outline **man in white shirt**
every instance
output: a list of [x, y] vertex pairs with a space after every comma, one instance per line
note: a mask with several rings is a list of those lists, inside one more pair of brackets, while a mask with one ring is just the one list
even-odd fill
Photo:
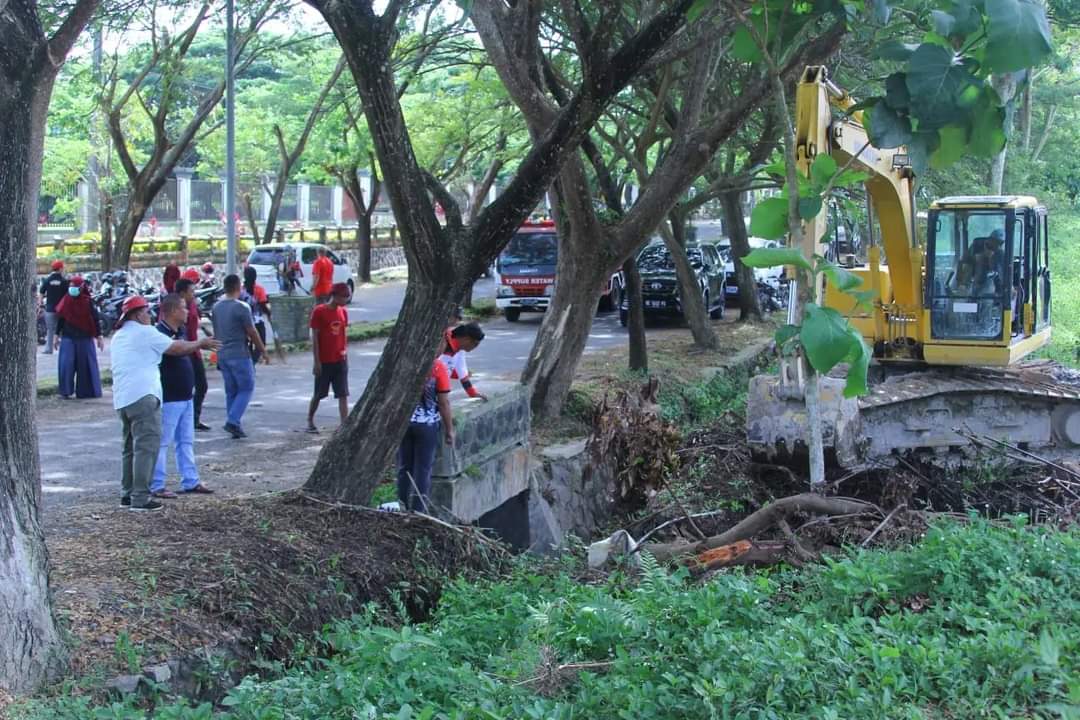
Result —
[[120, 320], [110, 346], [113, 402], [121, 421], [123, 436], [122, 482], [123, 494], [120, 504], [134, 510], [159, 510], [162, 504], [150, 498], [149, 487], [153, 474], [160, 444], [162, 391], [159, 369], [162, 354], [187, 355], [201, 349], [216, 349], [220, 344], [212, 338], [204, 338], [198, 341], [174, 340], [164, 335], [152, 326], [148, 301], [142, 295], [132, 295], [124, 301]]

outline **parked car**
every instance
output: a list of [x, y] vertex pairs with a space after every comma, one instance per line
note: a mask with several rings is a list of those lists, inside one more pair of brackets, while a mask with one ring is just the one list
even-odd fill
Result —
[[[725, 238], [719, 248], [724, 260], [724, 266], [726, 281], [726, 289], [725, 296], [728, 304], [739, 305], [739, 290], [729, 240]], [[784, 267], [779, 267], [755, 268], [754, 275], [759, 284], [763, 283], [779, 290], [784, 280]], [[774, 240], [766, 240], [755, 237], [748, 238], [751, 249], [784, 247], [782, 242]]]
[[[639, 253], [637, 262], [642, 284], [643, 310], [646, 316], [662, 316], [675, 317], [682, 316], [683, 310], [674, 260], [662, 241], [654, 240]], [[688, 258], [696, 276], [704, 304], [712, 319], [721, 319], [724, 314], [726, 292], [725, 283], [724, 262], [718, 247], [710, 243], [693, 243], [686, 248]], [[628, 319], [628, 301], [624, 298], [620, 307], [620, 321], [625, 327]]]
[[263, 286], [269, 295], [276, 295], [284, 292], [284, 283], [280, 281], [279, 271], [294, 258], [300, 262], [301, 272], [298, 282], [301, 294], [310, 294], [312, 279], [312, 267], [318, 255], [318, 248], [326, 248], [328, 257], [334, 264], [333, 283], [346, 283], [353, 292], [354, 282], [351, 269], [346, 259], [327, 247], [316, 243], [285, 243], [260, 245], [253, 248], [247, 259], [247, 265], [257, 270], [257, 282]]

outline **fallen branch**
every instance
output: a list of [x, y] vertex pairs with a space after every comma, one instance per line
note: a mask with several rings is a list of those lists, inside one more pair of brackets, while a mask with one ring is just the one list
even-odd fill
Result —
[[775, 564], [786, 559], [786, 544], [776, 542], [756, 543], [743, 540], [736, 543], [711, 549], [688, 559], [684, 563], [696, 576], [722, 568], [738, 566], [746, 566], [761, 567]]
[[[984, 435], [978, 435], [970, 431], [955, 430], [955, 431], [976, 443], [987, 447], [987, 440], [999, 446], [1051, 468], [1058, 470], [1075, 479], [1080, 480], [1080, 474], [1062, 465], [1053, 462], [1036, 454], [992, 437]], [[1080, 499], [1080, 496], [1065, 484], [1057, 481], [1059, 487], [1072, 495], [1075, 499]]]
[[755, 512], [724, 533], [710, 537], [697, 543], [654, 543], [645, 548], [658, 560], [664, 562], [686, 554], [699, 554], [704, 551], [752, 538], [797, 513], [829, 515], [858, 514], [877, 509], [873, 504], [851, 499], [821, 496], [815, 493], [803, 493], [779, 499]]
[[892, 510], [878, 526], [860, 543], [860, 547], [866, 547], [888, 524], [896, 515], [900, 510], [906, 508], [906, 504], [902, 503]]

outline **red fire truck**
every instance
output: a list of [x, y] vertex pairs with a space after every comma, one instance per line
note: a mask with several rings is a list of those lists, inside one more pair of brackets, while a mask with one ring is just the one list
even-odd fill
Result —
[[[558, 255], [558, 236], [555, 223], [551, 220], [524, 222], [495, 262], [496, 306], [502, 309], [508, 321], [517, 322], [522, 312], [544, 312], [549, 305], [554, 288]], [[622, 290], [621, 274], [617, 273], [609, 279], [598, 308], [602, 312], [613, 311], [619, 307]]]

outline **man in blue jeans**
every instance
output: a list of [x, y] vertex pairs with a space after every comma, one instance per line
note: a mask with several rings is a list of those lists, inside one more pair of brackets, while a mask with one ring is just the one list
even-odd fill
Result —
[[[150, 486], [151, 496], [160, 499], [172, 499], [178, 496], [166, 488], [167, 455], [170, 444], [174, 445], [177, 469], [181, 477], [181, 491], [186, 494], [210, 494], [214, 492], [200, 481], [194, 455], [194, 401], [195, 375], [193, 355], [174, 356], [162, 355], [160, 374], [163, 393], [162, 401], [162, 436], [156, 465]], [[186, 324], [188, 313], [185, 299], [180, 294], [168, 294], [162, 299], [158, 315], [157, 331], [172, 339], [187, 340]]]
[[215, 337], [222, 345], [217, 354], [217, 366], [222, 373], [226, 396], [227, 421], [223, 429], [236, 439], [248, 437], [242, 428], [242, 418], [254, 391], [255, 373], [248, 342], [254, 346], [265, 364], [269, 364], [269, 358], [264, 345], [254, 326], [251, 308], [239, 299], [242, 288], [241, 278], [235, 274], [226, 275], [223, 286], [225, 296], [213, 307], [212, 316]]

